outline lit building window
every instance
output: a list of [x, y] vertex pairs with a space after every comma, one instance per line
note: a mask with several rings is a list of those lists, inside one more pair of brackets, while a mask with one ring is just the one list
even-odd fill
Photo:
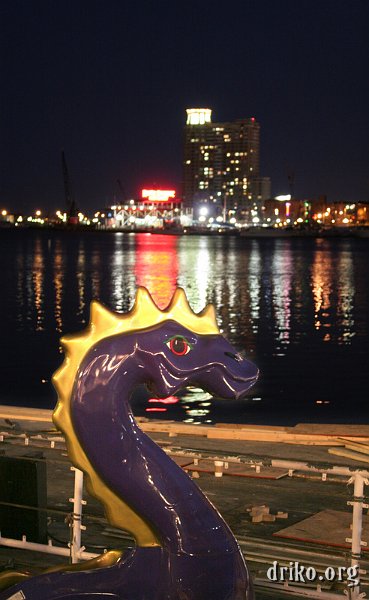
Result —
[[187, 116], [187, 125], [203, 125], [211, 122], [211, 113], [212, 113], [211, 109], [195, 108], [186, 110]]

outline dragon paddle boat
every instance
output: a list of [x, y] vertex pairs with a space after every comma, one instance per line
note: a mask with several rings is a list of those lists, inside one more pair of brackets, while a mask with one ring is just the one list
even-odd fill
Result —
[[50, 570], [34, 577], [13, 573], [12, 585], [0, 593], [1, 600], [254, 600], [252, 585], [242, 553], [231, 531], [218, 512], [188, 475], [140, 429], [133, 416], [129, 401], [136, 387], [144, 383], [158, 398], [165, 398], [188, 386], [200, 387], [212, 394], [227, 399], [241, 399], [257, 379], [258, 371], [253, 364], [241, 356], [221, 334], [217, 325], [213, 305], [208, 305], [199, 315], [192, 312], [183, 289], [177, 288], [168, 307], [164, 311], [158, 308], [145, 288], [138, 288], [134, 308], [126, 314], [113, 313], [95, 300], [91, 305], [90, 323], [82, 333], [61, 338], [66, 360], [52, 378], [58, 394], [58, 401], [53, 417], [55, 425], [64, 433], [69, 456], [74, 466], [85, 472], [89, 492], [103, 504], [110, 524], [131, 533], [137, 545], [127, 552], [109, 551], [93, 560]]

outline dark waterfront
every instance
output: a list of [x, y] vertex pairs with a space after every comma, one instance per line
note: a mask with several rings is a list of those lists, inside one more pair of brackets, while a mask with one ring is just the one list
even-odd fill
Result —
[[124, 312], [131, 308], [137, 285], [146, 285], [161, 308], [167, 305], [177, 284], [185, 289], [192, 308], [198, 313], [209, 301], [215, 304], [219, 324], [230, 341], [258, 365], [261, 371], [260, 380], [247, 401], [229, 402], [211, 399], [207, 394], [192, 391], [184, 394], [177, 403], [166, 405], [153, 401], [142, 389], [133, 402], [135, 414], [193, 422], [241, 422], [275, 424], [293, 424], [299, 422], [367, 422], [367, 403], [369, 372], [369, 241], [364, 239], [245, 239], [217, 236], [178, 237], [168, 235], [14, 230], [0, 232], [0, 261], [3, 290], [1, 297], [0, 403], [53, 408], [56, 397], [50, 382], [51, 376], [62, 360], [58, 341], [61, 335], [82, 330], [88, 321], [89, 304], [92, 299], [99, 299], [111, 309]]

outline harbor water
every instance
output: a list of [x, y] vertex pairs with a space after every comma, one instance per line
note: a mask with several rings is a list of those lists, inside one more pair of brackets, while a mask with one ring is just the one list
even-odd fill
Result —
[[301, 422], [364, 423], [368, 421], [369, 356], [369, 240], [345, 238], [305, 238], [257, 239], [226, 236], [181, 236], [111, 232], [61, 232], [49, 230], [0, 230], [0, 267], [2, 290], [0, 297], [0, 404], [53, 408], [56, 398], [50, 377], [63, 360], [58, 341], [63, 334], [78, 332], [88, 324], [89, 306], [92, 299], [98, 299], [112, 310], [124, 312], [132, 307], [137, 286], [146, 286], [162, 309], [168, 304], [176, 286], [183, 286], [193, 310], [198, 313], [209, 302], [215, 304], [219, 326], [230, 341], [260, 368], [260, 379], [246, 400], [236, 402], [213, 398], [199, 390], [186, 390], [170, 403], [162, 403], [140, 388], [131, 402], [136, 415], [198, 423], [227, 422], [290, 425]]

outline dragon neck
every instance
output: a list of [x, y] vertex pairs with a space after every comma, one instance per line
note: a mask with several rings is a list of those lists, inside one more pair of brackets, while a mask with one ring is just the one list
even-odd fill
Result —
[[[71, 401], [71, 415], [74, 431], [80, 445], [88, 459], [91, 469], [88, 473], [91, 480], [98, 479], [144, 523], [164, 548], [173, 553], [205, 554], [235, 551], [235, 541], [225, 522], [191, 479], [147, 436], [141, 431], [134, 419], [129, 402], [130, 396], [137, 385], [146, 381], [144, 365], [138, 364], [132, 352], [115, 357], [107, 342], [103, 342], [103, 346], [88, 354], [81, 366]], [[128, 521], [123, 528], [131, 531], [140, 545], [137, 529]]]

